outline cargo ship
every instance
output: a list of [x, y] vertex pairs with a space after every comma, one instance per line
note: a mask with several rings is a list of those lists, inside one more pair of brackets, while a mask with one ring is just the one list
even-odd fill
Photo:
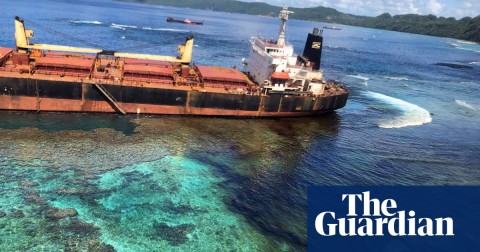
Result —
[[245, 70], [215, 66], [207, 66], [191, 64], [192, 52], [194, 40], [193, 36], [187, 37], [185, 43], [178, 47], [179, 56], [169, 56], [127, 53], [97, 49], [44, 44], [30, 43], [34, 35], [33, 31], [25, 28], [25, 22], [18, 17], [15, 18], [15, 32], [16, 48], [0, 47], [0, 110], [83, 112], [102, 112], [128, 114], [164, 114], [239, 117], [287, 117], [312, 116], [331, 112], [345, 106], [348, 98], [348, 90], [339, 82], [323, 80], [323, 73], [319, 70], [323, 41], [322, 32], [316, 29], [308, 35], [303, 55], [294, 55], [293, 46], [285, 42], [285, 29], [290, 11], [284, 7], [279, 16], [281, 21], [280, 32], [276, 41], [252, 38], [249, 59], [243, 61]]

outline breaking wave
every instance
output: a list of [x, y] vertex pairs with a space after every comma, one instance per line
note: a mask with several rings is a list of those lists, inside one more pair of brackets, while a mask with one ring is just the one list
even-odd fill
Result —
[[385, 76], [381, 78], [393, 80], [405, 81], [410, 80], [406, 77], [401, 77], [389, 76]]
[[104, 24], [103, 22], [94, 20], [69, 20], [70, 23], [76, 24], [105, 25], [110, 27], [111, 28], [123, 30], [132, 29], [136, 29], [152, 31], [163, 31], [174, 32], [187, 33], [191, 31], [184, 29], [163, 28], [160, 28], [144, 27], [132, 25], [113, 23], [108, 23]]
[[122, 30], [126, 30], [126, 28], [120, 26], [114, 25], [113, 24], [109, 26], [112, 28], [121, 29]]
[[111, 28], [122, 29], [120, 30], [133, 29], [141, 30], [154, 31], [162, 31], [177, 32], [186, 33], [190, 32], [189, 30], [181, 29], [163, 28], [142, 27], [132, 25], [128, 25], [112, 23], [110, 26]]
[[478, 53], [480, 53], [480, 45], [474, 42], [469, 41], [455, 40], [456, 41], [452, 41], [446, 42], [455, 48], [457, 49], [471, 51]]
[[464, 44], [460, 45], [456, 46], [458, 47], [454, 47], [457, 49], [471, 51], [478, 53], [480, 53], [480, 46], [475, 44]]
[[188, 32], [188, 30], [184, 30], [168, 29], [161, 28], [141, 27], [133, 25], [122, 24], [114, 23], [108, 23], [104, 24], [103, 22], [94, 20], [71, 20], [68, 22], [76, 24], [83, 24], [102, 25], [106, 25], [112, 28], [117, 29], [123, 30], [130, 29], [139, 29], [148, 30], [167, 31], [187, 32]]
[[478, 43], [470, 41], [456, 40], [457, 43], [468, 44], [475, 45]]
[[432, 119], [429, 111], [419, 106], [405, 101], [400, 99], [381, 94], [376, 92], [366, 91], [367, 96], [391, 105], [402, 112], [402, 115], [397, 116], [391, 120], [380, 122], [378, 126], [381, 128], [400, 128], [410, 126], [415, 126], [430, 123]]
[[358, 75], [346, 75], [353, 78], [360, 79], [366, 81], [370, 80], [370, 78], [362, 76], [357, 74]]
[[93, 21], [89, 20], [71, 20], [68, 22], [78, 24], [92, 24], [99, 25], [103, 24], [102, 22], [94, 20]]
[[473, 106], [462, 100], [459, 100], [455, 99], [455, 103], [461, 106], [472, 110], [477, 111], [478, 109]]
[[112, 23], [111, 26], [117, 27], [121, 28], [120, 27], [125, 29], [126, 28], [130, 28], [135, 29], [139, 28], [137, 26], [129, 25], [120, 24]]

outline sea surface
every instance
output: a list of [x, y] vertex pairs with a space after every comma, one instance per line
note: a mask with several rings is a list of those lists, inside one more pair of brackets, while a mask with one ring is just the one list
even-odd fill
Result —
[[[338, 25], [343, 30], [325, 30], [322, 67], [326, 78], [343, 81], [352, 93], [346, 107], [324, 117], [288, 119], [236, 119], [137, 115], [0, 112], [0, 251], [306, 251], [306, 193], [308, 185], [480, 185], [480, 45], [458, 40]], [[14, 47], [14, 15], [23, 18], [27, 27], [35, 30], [34, 42], [98, 48], [130, 52], [175, 55], [177, 46], [191, 34], [195, 36], [193, 60], [197, 64], [242, 67], [241, 58], [247, 58], [250, 36], [276, 38], [280, 21], [275, 17], [255, 16], [127, 3], [114, 1], [70, 0], [2, 0], [0, 11], [0, 46]], [[289, 19], [286, 39], [301, 54], [308, 31], [328, 24]], [[203, 26], [166, 23], [167, 16], [204, 22]]]

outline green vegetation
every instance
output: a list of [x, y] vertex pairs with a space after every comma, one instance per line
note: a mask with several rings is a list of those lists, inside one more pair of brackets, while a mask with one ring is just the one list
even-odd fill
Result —
[[473, 19], [474, 18], [467, 17], [457, 20], [454, 18], [437, 17], [433, 15], [422, 16], [413, 14], [392, 16], [386, 13], [373, 18], [370, 18], [360, 23], [359, 26], [369, 27], [397, 31], [444, 37], [448, 37], [473, 41], [480, 42], [480, 15]]
[[[381, 29], [411, 33], [454, 38], [472, 41], [480, 43], [480, 15], [474, 18], [468, 17], [457, 20], [452, 17], [446, 18], [433, 15], [420, 15], [412, 14], [391, 16], [390, 14], [385, 13], [376, 17], [359, 16], [340, 12], [332, 8], [319, 7], [313, 8], [288, 8], [296, 13], [290, 17], [296, 19], [316, 21], [349, 25]], [[178, 7], [185, 7], [197, 9], [208, 9], [208, 10], [247, 14], [276, 16], [282, 7], [269, 5], [264, 3], [252, 2], [248, 3], [234, 0], [205, 0], [201, 1], [195, 0], [122, 0], [124, 1], [155, 4]]]

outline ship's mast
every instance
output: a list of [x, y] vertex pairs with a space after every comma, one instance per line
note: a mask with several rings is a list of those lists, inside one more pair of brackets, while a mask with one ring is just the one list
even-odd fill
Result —
[[288, 11], [288, 7], [286, 6], [280, 11], [279, 18], [280, 18], [282, 22], [281, 24], [278, 38], [277, 43], [278, 46], [282, 46], [282, 48], [285, 44], [285, 37], [286, 23], [288, 19], [288, 15], [289, 13], [293, 13], [292, 11]]

